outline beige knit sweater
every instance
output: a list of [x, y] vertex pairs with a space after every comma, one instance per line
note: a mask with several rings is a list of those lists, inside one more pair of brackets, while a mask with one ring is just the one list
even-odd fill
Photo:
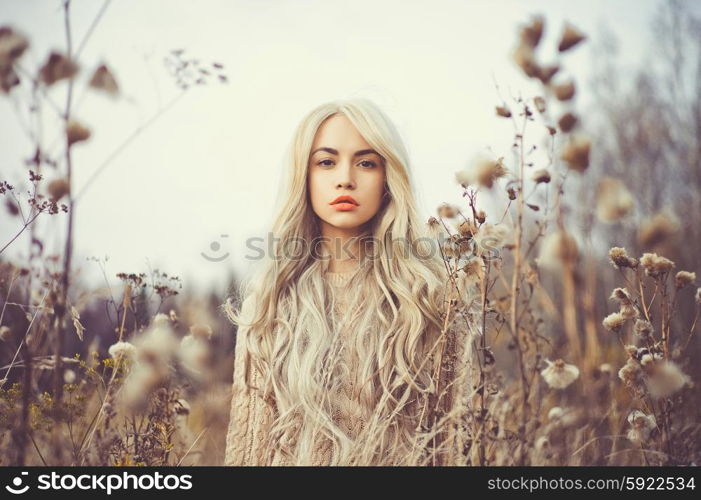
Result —
[[[249, 363], [249, 378], [252, 382], [252, 387], [248, 389], [245, 383], [245, 337], [248, 329], [240, 327], [237, 334], [235, 354], [230, 417], [226, 440], [225, 465], [309, 465], [291, 463], [270, 444], [269, 431], [274, 418], [274, 403], [263, 398], [257, 388], [261, 387], [261, 377], [253, 363]], [[345, 385], [340, 393], [334, 395], [332, 400], [334, 421], [352, 438], [356, 436], [364, 424], [364, 415], [362, 407], [354, 394], [354, 374], [350, 373], [348, 377], [344, 377]], [[326, 277], [332, 288], [336, 304], [335, 317], [341, 319], [344, 308], [349, 302], [351, 292], [346, 286], [355, 271], [327, 273]], [[314, 451], [315, 459], [313, 465], [328, 465], [331, 461], [331, 448], [320, 443]], [[357, 360], [351, 359], [351, 349], [341, 349], [341, 356], [347, 356], [344, 363], [352, 372], [357, 365]], [[452, 355], [447, 358], [448, 363], [455, 363], [460, 356], [454, 349]], [[339, 325], [342, 337], [348, 335], [354, 329]], [[245, 317], [249, 312], [245, 301], [241, 312]], [[446, 373], [450, 376], [454, 370], [454, 366], [446, 366]]]

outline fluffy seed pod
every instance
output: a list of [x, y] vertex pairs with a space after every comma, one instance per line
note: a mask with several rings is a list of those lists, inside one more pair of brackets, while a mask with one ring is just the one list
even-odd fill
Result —
[[559, 85], [553, 87], [553, 91], [557, 99], [561, 101], [565, 101], [569, 100], [573, 98], [576, 92], [574, 81], [570, 81], [570, 82]]
[[572, 25], [566, 22], [564, 28], [558, 47], [559, 52], [563, 52], [568, 50], [575, 46], [587, 38], [585, 35]]
[[582, 172], [589, 166], [589, 158], [591, 143], [589, 139], [584, 137], [572, 137], [565, 147], [561, 155], [561, 159], [567, 163], [570, 169]]

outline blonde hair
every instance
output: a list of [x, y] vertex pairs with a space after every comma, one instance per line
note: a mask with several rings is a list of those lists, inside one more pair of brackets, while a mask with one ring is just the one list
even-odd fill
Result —
[[[446, 275], [442, 259], [430, 245], [425, 225], [418, 218], [408, 156], [400, 136], [389, 118], [371, 101], [364, 99], [347, 99], [323, 104], [312, 110], [298, 125], [289, 148], [283, 198], [275, 216], [272, 232], [274, 237], [273, 256], [266, 256], [249, 280], [241, 284], [238, 295], [253, 303], [250, 318], [236, 311], [228, 299], [223, 307], [232, 323], [247, 327], [246, 348], [263, 377], [263, 392], [275, 401], [277, 417], [271, 433], [279, 443], [295, 442], [295, 446], [284, 451], [298, 464], [310, 464], [315, 439], [327, 439], [333, 448], [333, 464], [401, 463], [411, 451], [423, 400], [437, 390], [428, 353], [434, 348], [443, 325], [441, 312]], [[333, 307], [329, 285], [322, 277], [329, 263], [309, 252], [292, 259], [282, 250], [300, 242], [308, 244], [320, 236], [318, 219], [311, 206], [307, 183], [309, 158], [314, 137], [323, 122], [335, 114], [344, 114], [369, 144], [385, 159], [386, 198], [375, 217], [368, 223], [366, 232], [381, 249], [372, 259], [365, 259], [347, 287], [358, 290], [347, 312], [353, 323], [353, 343], [359, 362], [360, 397], [364, 407], [374, 408], [363, 439], [351, 440], [334, 422], [329, 407], [329, 394], [339, 390], [342, 376], [333, 377], [334, 339], [330, 316]], [[362, 289], [352, 287], [363, 282]]]

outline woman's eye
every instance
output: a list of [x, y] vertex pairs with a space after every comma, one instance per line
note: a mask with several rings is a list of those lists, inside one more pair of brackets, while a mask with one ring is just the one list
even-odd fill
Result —
[[[367, 160], [363, 160], [358, 164], [363, 166], [363, 168], [372, 168], [376, 167], [376, 163], [372, 161]], [[320, 166], [330, 166], [333, 164], [333, 160], [327, 159], [326, 160], [322, 160], [318, 162], [319, 167]]]

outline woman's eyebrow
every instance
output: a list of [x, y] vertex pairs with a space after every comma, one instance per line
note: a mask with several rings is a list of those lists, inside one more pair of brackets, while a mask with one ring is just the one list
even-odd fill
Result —
[[[324, 151], [334, 155], [338, 155], [338, 151], [332, 148], [324, 147], [320, 147], [313, 151], [311, 155], [313, 155], [320, 151]], [[381, 156], [373, 149], [366, 149], [364, 150], [360, 150], [354, 153], [354, 157], [362, 156], [369, 154], [375, 154]]]

